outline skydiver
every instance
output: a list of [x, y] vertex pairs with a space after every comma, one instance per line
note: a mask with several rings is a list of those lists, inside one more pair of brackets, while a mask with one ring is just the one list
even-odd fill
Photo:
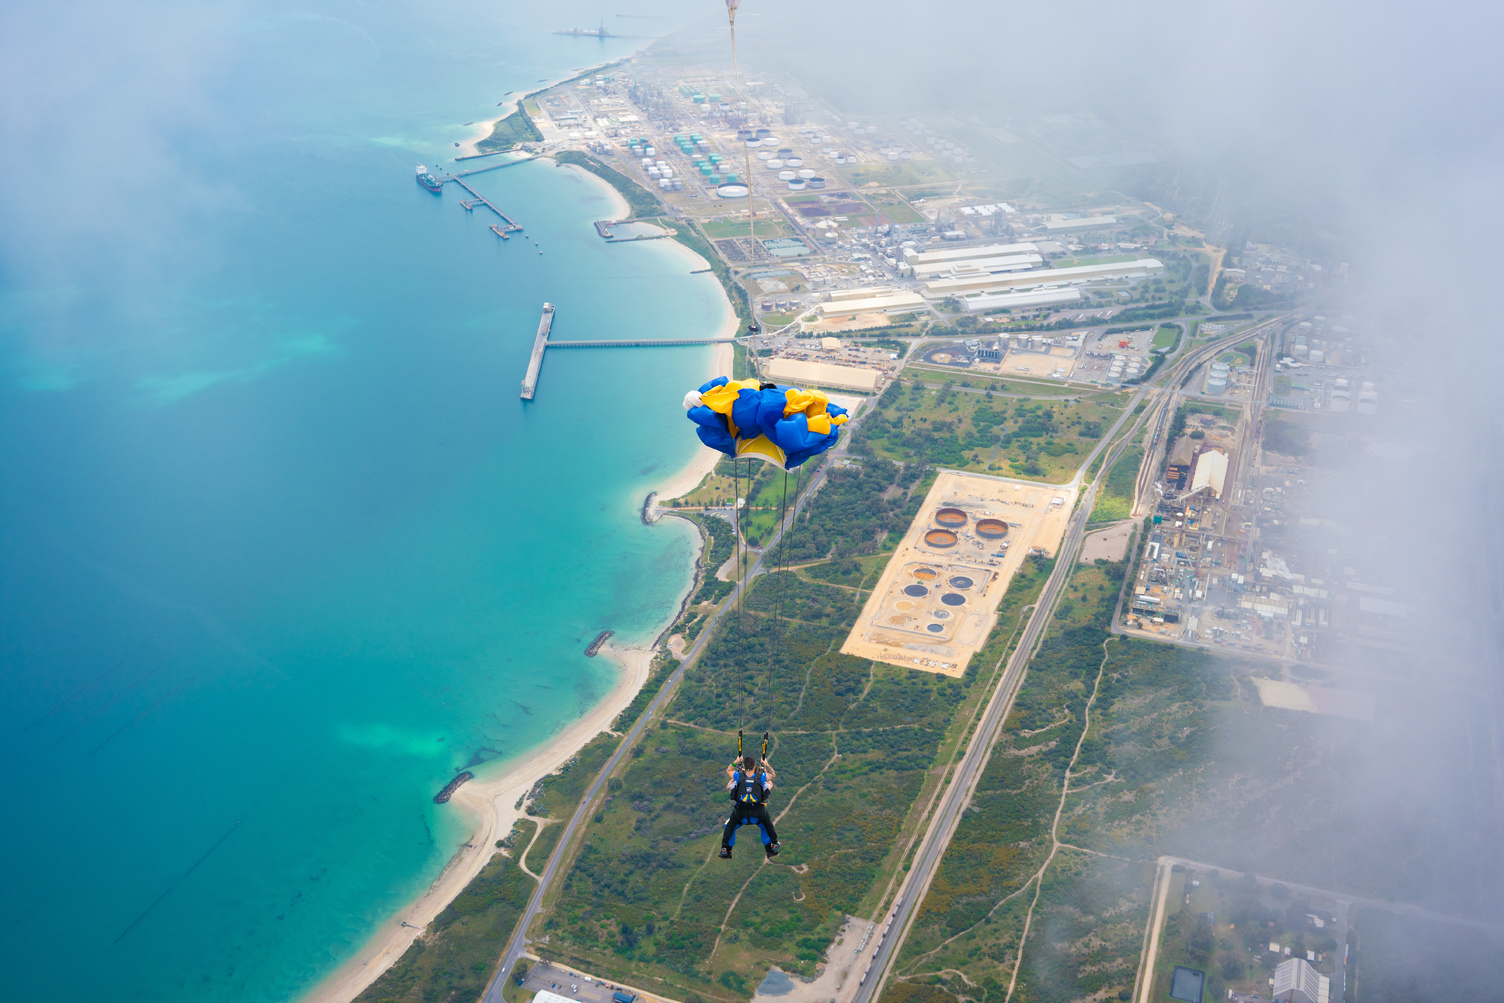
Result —
[[734, 805], [724, 827], [722, 845], [718, 855], [723, 859], [731, 859], [735, 840], [736, 830], [743, 825], [758, 825], [767, 859], [775, 857], [780, 851], [773, 821], [765, 806], [776, 773], [765, 758], [761, 761], [760, 767], [752, 755], [745, 755], [739, 761], [735, 760], [725, 769], [728, 777], [727, 790]]

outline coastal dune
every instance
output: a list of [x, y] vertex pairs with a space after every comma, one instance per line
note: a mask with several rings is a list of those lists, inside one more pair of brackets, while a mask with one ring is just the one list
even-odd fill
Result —
[[[505, 837], [524, 813], [516, 806], [540, 779], [558, 770], [596, 735], [606, 730], [638, 694], [648, 678], [654, 648], [605, 644], [598, 652], [621, 665], [621, 676], [607, 697], [544, 744], [492, 776], [481, 776], [458, 787], [448, 803], [474, 819], [475, 831], [423, 893], [381, 926], [357, 953], [303, 996], [302, 1003], [349, 1003], [392, 966], [456, 896], [478, 875], [496, 851], [496, 841]], [[692, 492], [722, 455], [700, 445], [687, 465], [656, 489], [663, 500]], [[631, 208], [618, 191], [599, 177], [572, 165], [558, 165], [574, 171], [604, 190], [618, 218], [628, 215]], [[730, 375], [734, 356], [731, 344], [715, 345], [710, 375]], [[682, 256], [690, 272], [707, 267], [700, 255], [669, 238], [657, 243]], [[735, 336], [740, 322], [723, 290], [724, 316], [716, 337]], [[686, 387], [665, 387], [665, 403], [676, 408]]]
[[434, 919], [480, 872], [496, 851], [496, 841], [505, 837], [525, 814], [516, 805], [540, 779], [558, 770], [597, 734], [608, 729], [616, 717], [628, 706], [646, 682], [653, 652], [650, 648], [617, 646], [607, 643], [599, 651], [620, 665], [623, 673], [607, 697], [544, 744], [494, 777], [478, 778], [458, 787], [449, 803], [474, 818], [476, 828], [468, 843], [452, 858], [426, 892], [380, 927], [363, 949], [303, 997], [304, 1003], [348, 1003], [395, 963]]

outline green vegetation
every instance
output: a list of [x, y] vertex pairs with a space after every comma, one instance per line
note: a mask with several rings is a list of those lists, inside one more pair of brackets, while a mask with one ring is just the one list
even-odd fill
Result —
[[[1006, 726], [899, 957], [897, 972], [903, 983], [930, 982], [935, 1003], [952, 1003], [961, 996], [1000, 1000], [1017, 959], [1024, 922], [1032, 916], [1014, 1000], [1028, 1001], [1109, 998], [1132, 988], [1149, 903], [1150, 849], [1172, 785], [1209, 747], [1214, 703], [1233, 696], [1232, 678], [1204, 653], [1109, 637], [1107, 628], [1124, 576], [1125, 564], [1101, 562], [1076, 569]], [[1090, 707], [1091, 730], [1082, 735]]]
[[522, 142], [541, 142], [543, 137], [524, 106], [520, 105], [516, 110], [494, 123], [491, 135], [475, 144], [478, 153], [498, 153], [511, 150]]
[[1090, 518], [1090, 522], [1109, 522], [1127, 518], [1132, 510], [1138, 474], [1145, 454], [1142, 446], [1136, 444], [1127, 448], [1111, 468], [1097, 495]]
[[[392, 967], [356, 998], [357, 1003], [379, 1003], [478, 998], [490, 980], [502, 944], [509, 937], [537, 883], [521, 871], [512, 857], [498, 853]], [[527, 832], [535, 826], [525, 820], [501, 843], [518, 855], [528, 842]], [[531, 865], [539, 866], [536, 856]]]
[[745, 221], [729, 220], [713, 220], [705, 221], [700, 224], [706, 235], [712, 239], [754, 236], [758, 238], [787, 237], [795, 235], [795, 231], [783, 221], [765, 216], [760, 216], [753, 225]]
[[1179, 342], [1182, 331], [1181, 325], [1176, 324], [1161, 324], [1155, 334], [1152, 345], [1156, 349], [1163, 349], [1167, 352], [1172, 352]]
[[1051, 262], [1051, 267], [1058, 268], [1107, 264], [1112, 264], [1138, 260], [1140, 255], [1132, 254], [1122, 254], [1091, 257], [1082, 257], [1061, 259]]
[[1262, 445], [1266, 450], [1290, 457], [1301, 458], [1307, 456], [1311, 451], [1311, 432], [1309, 428], [1290, 422], [1270, 420], [1265, 423], [1262, 435]]
[[884, 460], [872, 460], [830, 470], [823, 488], [808, 503], [792, 527], [785, 543], [786, 559], [795, 563], [870, 554], [894, 548], [913, 519], [933, 478], [920, 478], [924, 468], [919, 464], [900, 465]]
[[[1191, 415], [1202, 414], [1209, 415], [1227, 421], [1235, 421], [1241, 410], [1236, 407], [1225, 407], [1197, 402], [1189, 402], [1178, 407], [1172, 418], [1168, 432], [1168, 441], [1173, 444], [1184, 432], [1187, 420]], [[1264, 434], [1267, 441], [1268, 432]]]
[[536, 886], [534, 880], [519, 869], [516, 861], [524, 858], [529, 869], [539, 873], [553, 851], [563, 827], [559, 822], [572, 814], [584, 792], [616, 746], [616, 739], [602, 732], [556, 773], [541, 779], [529, 794], [528, 815], [497, 847], [502, 850], [438, 917], [425, 935], [414, 942], [393, 967], [356, 998], [361, 1003], [382, 1003], [477, 998], [490, 980], [500, 953]]
[[1215, 872], [1188, 871], [1176, 864], [1170, 877], [1170, 902], [1180, 904], [1167, 915], [1156, 966], [1154, 999], [1167, 999], [1170, 979], [1176, 964], [1204, 971], [1207, 976], [1206, 999], [1227, 999], [1227, 989], [1250, 995], [1266, 990], [1276, 964], [1285, 959], [1267, 951], [1270, 942], [1290, 947], [1294, 957], [1304, 957], [1307, 950], [1318, 952], [1317, 969], [1330, 976], [1335, 972], [1331, 954], [1339, 948], [1330, 928], [1315, 929], [1307, 918], [1309, 913], [1332, 915], [1336, 904], [1330, 901], [1314, 902], [1301, 895], [1284, 900], [1286, 908], [1274, 908], [1267, 903], [1277, 892], [1260, 888], [1251, 875], [1234, 879]]
[[1001, 470], [1013, 475], [1057, 483], [1068, 480], [1119, 412], [1101, 398], [1052, 401], [1009, 401], [958, 390], [949, 382], [933, 392], [920, 383], [895, 381], [886, 388], [853, 443], [852, 450], [874, 457], [982, 472]]
[[1221, 273], [1218, 278], [1212, 294], [1211, 301], [1214, 308], [1220, 311], [1235, 309], [1280, 309], [1292, 306], [1297, 300], [1297, 296], [1275, 293], [1250, 284], [1238, 284], [1230, 297], [1228, 293], [1229, 281], [1227, 274]]
[[[734, 279], [726, 263], [704, 236], [681, 225], [676, 236], [672, 238], [699, 254], [709, 265], [726, 292], [738, 317], [739, 325], [744, 328], [754, 323], [748, 291]], [[745, 346], [737, 345], [739, 367], [736, 378], [745, 378]]]
[[913, 161], [902, 163], [889, 163], [851, 168], [836, 168], [837, 173], [844, 175], [855, 189], [871, 185], [880, 187], [905, 186], [953, 180], [955, 176], [940, 164], [927, 161]]
[[[811, 975], [846, 913], [869, 915], [879, 907], [888, 879], [897, 872], [958, 739], [986, 699], [1027, 610], [1049, 573], [1051, 561], [1028, 560], [1003, 597], [996, 630], [960, 679], [870, 662], [837, 652], [867, 595], [845, 580], [867, 581], [880, 572], [885, 556], [840, 557], [805, 569], [759, 577], [740, 611], [730, 611], [658, 725], [634, 748], [622, 775], [613, 779], [544, 924], [547, 940], [534, 943], [542, 956], [640, 984], [658, 984], [672, 999], [744, 1000], [773, 963], [791, 972]], [[826, 509], [803, 526], [809, 551], [861, 545], [905, 528], [911, 488], [917, 498], [927, 486], [918, 469], [871, 460], [859, 467], [833, 471], [810, 508], [829, 494]], [[743, 829], [733, 862], [714, 859], [725, 808], [723, 768], [735, 750], [738, 727], [753, 735], [770, 728], [779, 783], [772, 804], [785, 852], [774, 862], [764, 862], [753, 832]], [[838, 515], [877, 508], [888, 514], [856, 533], [840, 535]]]
[[572, 164], [600, 177], [618, 191], [628, 203], [631, 211], [628, 218], [639, 218], [659, 215], [663, 210], [662, 205], [654, 195], [635, 181], [587, 154], [577, 151], [566, 150], [549, 155], [560, 163]]

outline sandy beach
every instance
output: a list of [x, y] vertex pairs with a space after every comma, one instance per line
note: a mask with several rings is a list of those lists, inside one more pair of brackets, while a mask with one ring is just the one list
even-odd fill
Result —
[[505, 765], [502, 773], [473, 780], [459, 787], [448, 804], [474, 817], [477, 827], [468, 844], [453, 857], [426, 891], [416, 900], [380, 927], [361, 951], [301, 998], [304, 1003], [348, 1003], [398, 960], [417, 937], [483, 868], [496, 851], [494, 844], [508, 833], [524, 813], [515, 807], [519, 799], [541, 778], [557, 770], [595, 736], [606, 729], [631, 702], [647, 679], [653, 650], [607, 644], [599, 651], [623, 668], [619, 680], [604, 700], [556, 734], [549, 742], [517, 761]]
[[[476, 827], [473, 835], [420, 897], [385, 922], [357, 954], [302, 997], [302, 1003], [348, 1003], [393, 965], [446, 906], [473, 880], [496, 851], [495, 842], [509, 833], [522, 814], [515, 804], [543, 777], [554, 772], [611, 723], [630, 704], [647, 680], [653, 649], [607, 644], [599, 652], [621, 665], [621, 676], [607, 697], [544, 744], [517, 761], [504, 763], [500, 772], [481, 776], [459, 787], [448, 804], [474, 818]], [[702, 446], [687, 465], [657, 488], [660, 500], [681, 496], [696, 488], [722, 454]], [[624, 218], [631, 210], [624, 197], [606, 181], [575, 165], [557, 165], [577, 172], [603, 189], [612, 200], [614, 218]], [[657, 243], [680, 255], [689, 271], [707, 270], [710, 266], [699, 254], [670, 238]], [[730, 375], [734, 357], [732, 345], [715, 345], [709, 376]], [[715, 337], [732, 337], [738, 332], [739, 322], [729, 299], [723, 295], [725, 314]], [[488, 123], [476, 141], [491, 133]]]
[[495, 123], [511, 111], [508, 111], [501, 116], [485, 121], [481, 121], [473, 123], [476, 132], [460, 142], [458, 157], [473, 157], [479, 154], [476, 144], [492, 135]]
[[577, 165], [554, 162], [560, 169], [572, 171], [594, 183], [605, 193], [612, 202], [612, 210], [607, 219], [623, 219], [631, 213], [630, 205], [617, 189], [604, 180]]

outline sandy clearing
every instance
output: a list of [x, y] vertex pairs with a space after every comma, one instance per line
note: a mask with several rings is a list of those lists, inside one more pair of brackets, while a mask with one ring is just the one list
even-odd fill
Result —
[[648, 648], [618, 646], [608, 643], [599, 652], [617, 662], [623, 671], [609, 695], [587, 713], [562, 729], [555, 737], [517, 762], [507, 763], [500, 774], [475, 779], [459, 787], [449, 804], [473, 817], [476, 828], [468, 843], [463, 846], [423, 894], [380, 927], [361, 950], [302, 997], [302, 1003], [348, 1003], [398, 960], [417, 937], [483, 868], [496, 851], [495, 840], [504, 837], [524, 814], [514, 806], [541, 778], [557, 770], [600, 732], [605, 731], [635, 697], [647, 679], [653, 651]]
[[1136, 522], [1130, 519], [1089, 534], [1084, 538], [1079, 562], [1090, 564], [1100, 557], [1110, 561], [1121, 561], [1126, 553], [1129, 537]]

